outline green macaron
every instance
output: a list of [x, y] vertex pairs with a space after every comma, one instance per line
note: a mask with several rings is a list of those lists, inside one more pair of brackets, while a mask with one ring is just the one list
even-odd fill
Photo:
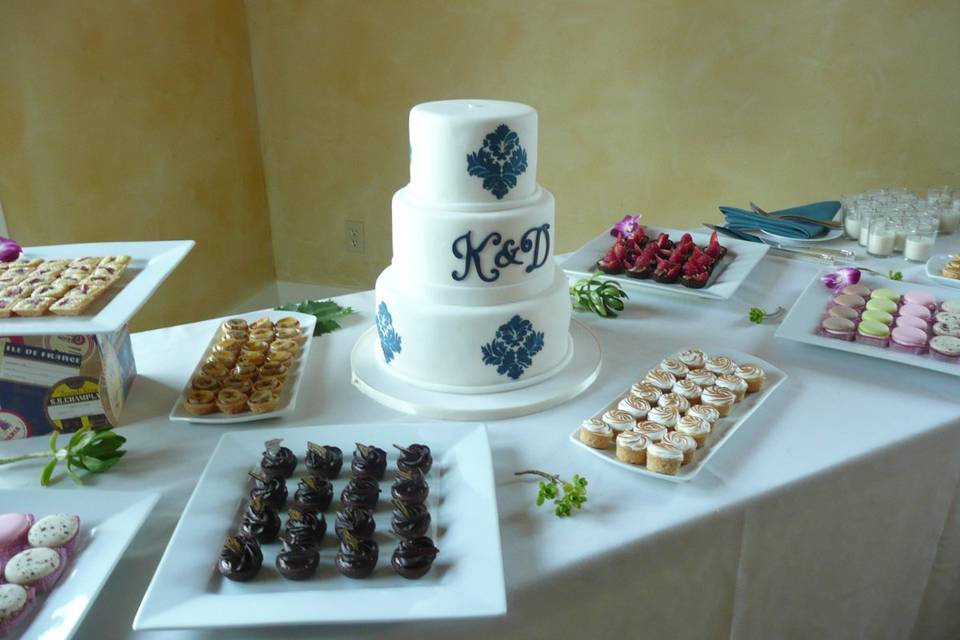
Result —
[[899, 301], [900, 297], [899, 293], [894, 290], [885, 288], [881, 288], [873, 291], [870, 298], [885, 298], [895, 302]]
[[898, 307], [896, 303], [890, 299], [881, 297], [882, 298], [873, 298], [866, 303], [866, 309], [872, 311], [879, 311], [893, 315], [897, 310]]
[[893, 315], [887, 312], [879, 310], [866, 310], [862, 316], [862, 320], [878, 322], [888, 326], [892, 324], [894, 319]]
[[869, 336], [881, 338], [888, 336], [890, 332], [889, 328], [885, 325], [879, 322], [868, 320], [863, 320], [858, 326], [858, 331], [863, 334]]

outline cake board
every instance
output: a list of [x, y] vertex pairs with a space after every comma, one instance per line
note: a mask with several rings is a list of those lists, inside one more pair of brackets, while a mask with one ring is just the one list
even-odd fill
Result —
[[602, 362], [602, 353], [599, 341], [586, 326], [574, 319], [570, 323], [570, 336], [573, 350], [571, 358], [553, 375], [539, 383], [513, 390], [491, 393], [455, 394], [424, 389], [401, 379], [391, 372], [378, 353], [379, 340], [376, 327], [371, 327], [356, 342], [351, 353], [352, 382], [362, 393], [389, 408], [413, 415], [449, 420], [498, 420], [537, 413], [570, 400], [589, 388], [598, 376]]

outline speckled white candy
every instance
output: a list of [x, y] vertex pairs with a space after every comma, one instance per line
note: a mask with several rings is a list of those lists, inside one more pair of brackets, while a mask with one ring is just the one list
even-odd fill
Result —
[[8, 582], [21, 585], [30, 585], [55, 572], [60, 567], [61, 559], [57, 551], [47, 548], [40, 547], [23, 551], [13, 556], [5, 567], [4, 574]]
[[44, 517], [37, 521], [30, 530], [28, 534], [28, 541], [30, 545], [37, 547], [60, 547], [72, 540], [78, 531], [78, 521], [76, 517], [68, 514], [56, 514]]
[[2, 584], [0, 587], [0, 622], [11, 618], [21, 611], [26, 604], [28, 599], [28, 595], [25, 588], [17, 584]]

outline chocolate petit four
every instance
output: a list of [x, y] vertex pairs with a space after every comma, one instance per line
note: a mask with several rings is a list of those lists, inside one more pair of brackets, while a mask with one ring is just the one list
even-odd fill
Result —
[[308, 441], [308, 449], [305, 459], [305, 465], [307, 469], [312, 475], [331, 480], [337, 478], [341, 470], [343, 462], [343, 455], [340, 448], [333, 446], [322, 446]]
[[291, 545], [310, 547], [319, 547], [326, 531], [326, 524], [323, 514], [315, 514], [294, 509], [288, 511], [288, 519], [282, 537], [285, 542]]
[[429, 493], [429, 487], [425, 480], [421, 472], [415, 469], [403, 470], [399, 472], [391, 490], [392, 498], [410, 504], [421, 504], [425, 502]]
[[276, 557], [276, 567], [280, 574], [287, 579], [296, 580], [304, 580], [312, 577], [315, 573], [319, 564], [319, 554], [316, 547], [302, 547], [284, 542], [283, 548]]
[[285, 507], [288, 495], [286, 482], [283, 478], [276, 476], [265, 476], [252, 471], [247, 474], [254, 480], [254, 485], [250, 492], [250, 498], [259, 497], [263, 500], [264, 504], [275, 510], [280, 511]]
[[427, 508], [422, 504], [411, 504], [400, 501], [394, 499], [391, 526], [393, 531], [402, 538], [413, 538], [424, 535], [430, 527], [431, 517]]
[[329, 506], [333, 497], [333, 485], [329, 480], [315, 476], [306, 476], [301, 478], [294, 496], [294, 501], [298, 508], [304, 511], [310, 512], [325, 511]]
[[432, 467], [433, 460], [430, 447], [422, 444], [412, 444], [405, 448], [395, 444], [393, 446], [401, 452], [401, 454], [397, 461], [397, 468], [401, 471], [416, 469], [420, 471], [423, 475], [427, 475]]
[[347, 531], [343, 531], [340, 543], [340, 548], [335, 559], [335, 565], [338, 571], [343, 575], [350, 578], [365, 578], [372, 574], [375, 568], [378, 557], [378, 544], [371, 538], [359, 538]]
[[259, 544], [255, 539], [245, 536], [230, 536], [226, 540], [221, 550], [218, 565], [218, 571], [224, 577], [230, 580], [243, 582], [250, 580], [256, 576], [262, 566], [263, 558]]
[[429, 537], [422, 536], [417, 538], [401, 540], [394, 552], [391, 559], [391, 564], [398, 575], [407, 579], [418, 579], [429, 571], [439, 551]]
[[344, 506], [359, 506], [372, 509], [376, 506], [381, 491], [378, 482], [374, 478], [368, 477], [355, 477], [348, 482], [341, 493], [340, 500]]
[[274, 439], [266, 442], [262, 460], [261, 461], [261, 467], [266, 474], [270, 476], [277, 476], [285, 479], [290, 477], [297, 465], [297, 459], [294, 453], [288, 448], [281, 446], [282, 439]]
[[382, 479], [385, 472], [387, 460], [386, 452], [383, 450], [374, 446], [370, 446], [357, 443], [353, 456], [351, 468], [355, 478], [372, 478], [378, 481]]
[[344, 530], [357, 537], [365, 538], [373, 536], [376, 528], [376, 524], [372, 510], [357, 506], [346, 506], [337, 513], [335, 524], [335, 532], [338, 538], [342, 537]]
[[276, 511], [265, 504], [261, 497], [257, 496], [252, 499], [242, 518], [240, 528], [241, 533], [256, 539], [261, 544], [273, 542], [277, 538], [281, 525], [281, 520]]

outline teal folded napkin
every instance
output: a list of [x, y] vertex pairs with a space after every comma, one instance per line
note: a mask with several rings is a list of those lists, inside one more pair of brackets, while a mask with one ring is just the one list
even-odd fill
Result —
[[[778, 235], [792, 238], [811, 239], [827, 234], [828, 228], [822, 225], [795, 220], [769, 218], [750, 211], [732, 207], [720, 206], [720, 210], [726, 218], [727, 226], [733, 229], [762, 229]], [[824, 201], [772, 212], [778, 215], [800, 215], [815, 219], [828, 221], [834, 219], [841, 206], [840, 201]]]

